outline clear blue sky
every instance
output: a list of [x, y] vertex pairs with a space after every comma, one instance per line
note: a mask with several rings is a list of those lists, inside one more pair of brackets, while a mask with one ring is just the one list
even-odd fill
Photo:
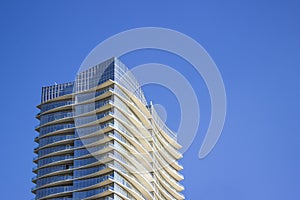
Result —
[[[300, 199], [300, 147], [299, 110], [300, 40], [300, 5], [297, 0], [223, 1], [219, 0], [201, 1], [113, 1], [97, 0], [89, 1], [67, 0], [31, 0], [23, 1], [8, 0], [0, 2], [1, 101], [1, 147], [0, 183], [1, 199], [16, 200], [34, 198], [29, 189], [34, 185], [30, 182], [33, 175], [30, 169], [34, 166], [32, 162], [35, 132], [33, 127], [39, 123], [34, 117], [38, 111], [35, 107], [39, 102], [42, 85], [72, 81], [84, 57], [101, 41], [112, 35], [131, 28], [147, 26], [157, 26], [169, 28], [185, 33], [202, 44], [216, 62], [223, 77], [227, 93], [228, 109], [226, 122], [223, 133], [216, 147], [208, 157], [202, 160], [198, 160], [198, 152], [210, 118], [210, 104], [208, 92], [203, 81], [185, 61], [171, 54], [155, 51], [133, 52], [121, 59], [129, 67], [149, 62], [158, 62], [172, 66], [188, 77], [198, 94], [202, 116], [200, 130], [191, 148], [186, 152], [182, 161], [186, 199], [200, 200], [296, 200]], [[146, 86], [145, 91], [148, 98], [164, 105], [168, 112], [168, 124], [175, 129], [180, 113], [176, 112], [177, 105], [175, 97], [167, 90], [156, 86]]]

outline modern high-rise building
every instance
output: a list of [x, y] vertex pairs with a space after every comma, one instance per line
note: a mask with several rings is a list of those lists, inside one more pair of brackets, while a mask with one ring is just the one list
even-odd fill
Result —
[[159, 117], [152, 105], [147, 103], [137, 81], [125, 66], [116, 58], [112, 58], [104, 62], [78, 73], [74, 82], [53, 85], [42, 88], [41, 103], [38, 107], [41, 111], [36, 115], [40, 122], [36, 129], [38, 136], [34, 139], [39, 145], [33, 150], [37, 155], [34, 159], [35, 166], [32, 171], [36, 174], [32, 181], [36, 185], [32, 190], [36, 200], [109, 200], [118, 199], [142, 200], [185, 199], [180, 192], [185, 188], [179, 183], [184, 177], [178, 172], [184, 168], [176, 161], [182, 157], [181, 153], [178, 151], [181, 147], [177, 141], [176, 136]]

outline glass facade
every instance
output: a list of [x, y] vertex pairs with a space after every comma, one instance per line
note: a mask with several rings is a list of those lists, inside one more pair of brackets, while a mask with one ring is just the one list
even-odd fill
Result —
[[74, 82], [43, 87], [42, 92], [41, 103], [38, 107], [40, 111], [37, 116], [41, 123], [35, 128], [39, 135], [34, 140], [39, 144], [34, 150], [36, 155], [33, 162], [37, 165], [32, 169], [36, 175], [32, 180], [35, 186], [32, 190], [36, 200], [76, 200], [87, 199], [108, 200], [135, 199], [140, 200], [145, 199], [185, 199], [181, 192], [184, 188], [179, 182], [184, 178], [179, 172], [183, 167], [176, 161], [182, 157], [178, 150], [180, 146], [176, 140], [176, 136], [160, 119], [152, 106], [148, 105], [143, 93], [137, 81], [125, 65], [115, 58], [111, 58], [78, 74]]

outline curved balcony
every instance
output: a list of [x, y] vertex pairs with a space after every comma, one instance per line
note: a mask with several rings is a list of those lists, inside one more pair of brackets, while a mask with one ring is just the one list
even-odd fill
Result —
[[73, 135], [56, 135], [54, 136], [49, 137], [45, 138], [42, 138], [40, 141], [40, 145], [37, 149], [37, 151], [39, 151], [43, 149], [55, 146], [59, 146], [60, 145], [72, 143], [75, 139], [75, 136]]
[[107, 165], [105, 164], [101, 164], [103, 165], [99, 165], [92, 167], [80, 169], [75, 170], [74, 173], [74, 179], [82, 179], [96, 176], [101, 175], [108, 172], [109, 170]]
[[104, 122], [100, 124], [92, 126], [83, 127], [79, 128], [76, 128], [76, 133], [75, 133], [81, 140], [87, 138], [96, 136], [100, 134], [103, 134], [109, 132], [113, 130], [114, 125], [113, 121], [107, 121], [109, 122]]
[[40, 169], [39, 170], [36, 176], [32, 178], [32, 182], [36, 183], [36, 181], [42, 178], [50, 177], [53, 176], [62, 175], [71, 174], [73, 170], [73, 165], [59, 165], [57, 166], [47, 167]]
[[140, 174], [132, 173], [132, 176], [128, 175], [133, 171], [134, 171], [132, 167], [126, 163], [123, 162], [117, 158], [114, 159], [119, 163], [114, 162], [116, 163], [112, 164], [108, 164], [108, 166], [109, 166], [123, 176], [141, 192], [147, 199], [151, 199], [153, 198], [150, 192], [148, 192], [152, 190], [152, 185], [150, 181], [154, 181], [150, 179], [146, 179], [144, 175], [142, 174]]
[[156, 139], [157, 135], [153, 137], [154, 140], [154, 144], [156, 147], [157, 148], [153, 150], [155, 151], [161, 155], [168, 164], [172, 166], [172, 167], [178, 171], [182, 170], [184, 168], [178, 163], [177, 158], [170, 154], [170, 152], [166, 150], [168, 148], [164, 148], [169, 144], [163, 145]]
[[45, 127], [43, 127], [40, 129], [44, 131], [40, 131], [40, 135], [38, 136], [37, 141], [38, 141], [42, 138], [44, 138], [50, 136], [62, 134], [66, 133], [70, 133], [74, 132], [75, 126], [74, 124], [55, 124], [57, 125], [52, 125]]
[[97, 114], [81, 117], [76, 117], [75, 121], [76, 125], [76, 128], [81, 128], [91, 126], [97, 125], [106, 121], [108, 121], [112, 119], [113, 117], [113, 112], [111, 111], [105, 111]]
[[159, 181], [165, 190], [174, 197], [176, 198], [174, 199], [184, 199], [184, 196], [183, 195], [179, 193], [179, 191], [174, 188], [175, 187], [171, 185], [166, 181], [159, 176], [156, 176], [158, 181]]
[[156, 182], [155, 183], [156, 187], [158, 190], [161, 198], [164, 199], [172, 200], [175, 199], [171, 194], [162, 187], [162, 185]]
[[[134, 187], [126, 180], [121, 176], [119, 174], [119, 178], [115, 178], [113, 181], [115, 182], [113, 183], [117, 183], [117, 187], [118, 186], [124, 190], [122, 191], [128, 192], [126, 193], [138, 200], [142, 200], [147, 199], [142, 195], [143, 194]], [[119, 192], [120, 190], [117, 189], [116, 185], [115, 186], [114, 191], [119, 195], [123, 197], [124, 197], [124, 192], [123, 194]], [[129, 197], [129, 199], [133, 199], [131, 198]]]
[[108, 88], [106, 88], [106, 89], [94, 92], [93, 89], [91, 89], [82, 93], [75, 94], [76, 104], [77, 105], [92, 103], [96, 102], [96, 101], [104, 99], [109, 97], [113, 94], [114, 88], [110, 87]]
[[98, 198], [102, 197], [107, 196], [113, 193], [114, 187], [112, 186], [105, 186], [95, 189], [83, 191], [74, 191], [73, 196], [73, 200], [85, 200]]
[[61, 165], [67, 163], [69, 163], [73, 161], [73, 156], [65, 155], [67, 156], [58, 156], [46, 158], [42, 159], [38, 161], [38, 165], [36, 169], [36, 170], [47, 167], [57, 165]]
[[159, 144], [161, 148], [163, 145], [164, 149], [168, 152], [168, 154], [177, 159], [183, 158], [182, 157], [182, 155], [179, 151], [169, 144], [169, 143], [162, 135], [161, 137], [161, 133], [156, 130], [155, 131], [155, 136], [157, 136], [153, 138], [158, 146]]
[[73, 186], [56, 186], [58, 187], [53, 187], [40, 189], [36, 191], [36, 199], [42, 200], [46, 199], [62, 197], [67, 195], [68, 194], [72, 194], [73, 188]]
[[183, 179], [184, 178], [183, 175], [179, 174], [171, 165], [170, 167], [170, 164], [165, 161], [158, 153], [154, 152], [154, 155], [157, 157], [154, 163], [156, 164], [156, 169], [163, 170], [164, 170], [172, 177], [176, 180], [179, 181]]
[[39, 117], [45, 114], [47, 114], [58, 111], [63, 110], [71, 109], [75, 102], [72, 100], [67, 100], [69, 101], [59, 102], [53, 102], [53, 106], [51, 106], [48, 108], [43, 110], [42, 108], [41, 111], [38, 115]]
[[101, 145], [107, 142], [111, 141], [114, 134], [113, 131], [108, 131], [110, 132], [100, 133], [97, 135], [92, 136], [94, 137], [83, 138], [79, 137], [80, 138], [76, 138], [78, 139], [74, 141], [74, 145], [76, 146], [76, 150], [82, 148], [86, 148], [94, 146]]
[[148, 157], [146, 155], [139, 152], [137, 150], [133, 145], [119, 138], [115, 135], [114, 137], [115, 141], [114, 146], [117, 151], [119, 151], [121, 150], [123, 154], [127, 154], [124, 156], [129, 157], [131, 158], [129, 159], [134, 159], [134, 161], [138, 163], [143, 165], [146, 169], [146, 170], [150, 171], [152, 170], [152, 166], [151, 166], [150, 162], [153, 162], [148, 160], [144, 157]]
[[129, 97], [124, 98], [124, 95], [126, 94], [121, 94], [121, 93], [116, 91], [114, 94], [121, 100], [123, 105], [125, 104], [127, 108], [128, 106], [133, 112], [133, 114], [130, 114], [130, 116], [135, 117], [137, 117], [139, 122], [142, 122], [145, 127], [147, 128], [151, 128], [151, 122], [150, 122], [148, 117], [138, 108], [134, 102], [129, 101]]
[[158, 176], [160, 176], [164, 178], [164, 180], [165, 180], [177, 190], [180, 191], [184, 190], [184, 186], [182, 185], [178, 182], [166, 172], [164, 171], [166, 170], [158, 170], [157, 173], [158, 171]]
[[[114, 150], [115, 150], [122, 155], [122, 156], [136, 167], [136, 172], [139, 173], [143, 173], [152, 171], [152, 167], [149, 162], [146, 161], [146, 160], [139, 158], [142, 160], [140, 160], [136, 157], [131, 154], [123, 147], [120, 144], [116, 143], [114, 145]], [[125, 161], [124, 159], [123, 162]], [[142, 161], [144, 162], [141, 162]]]
[[[142, 138], [150, 138], [152, 137], [151, 134], [148, 129], [149, 129], [149, 127], [147, 128], [143, 125], [139, 118], [134, 115], [134, 114], [129, 112], [127, 109], [130, 109], [125, 105], [117, 105], [121, 103], [116, 102], [115, 104], [114, 102], [114, 108], [118, 109], [116, 110], [115, 111], [115, 117], [119, 119], [123, 119], [121, 120], [124, 121], [128, 124], [129, 124], [140, 132]], [[116, 99], [115, 101], [117, 101]], [[119, 101], [121, 101], [120, 99]]]
[[115, 114], [115, 116], [114, 120], [118, 121], [123, 126], [137, 139], [138, 139], [144, 149], [144, 150], [142, 151], [147, 152], [152, 150], [152, 148], [148, 140], [147, 139], [149, 138], [145, 138], [140, 132], [140, 131], [134, 128], [133, 127], [133, 126], [129, 124], [122, 119], [118, 118]]
[[72, 111], [60, 111], [58, 112], [52, 113], [45, 115], [41, 116], [40, 123], [41, 124], [36, 127], [36, 130], [38, 130], [43, 127], [55, 124], [71, 122], [73, 121], [73, 117], [74, 115]]
[[111, 173], [109, 174], [96, 177], [82, 179], [78, 180], [74, 180], [73, 185], [74, 183], [73, 187], [74, 191], [90, 190], [98, 188], [109, 184], [113, 182], [114, 177], [113, 173]]
[[63, 184], [67, 184], [72, 183], [73, 176], [69, 175], [65, 175], [63, 176], [56, 176], [44, 178], [38, 179], [37, 182], [36, 186], [32, 188], [32, 192], [36, 192], [36, 190], [44, 188], [49, 187], [60, 185], [63, 183]]
[[113, 101], [109, 98], [101, 100], [94, 102], [93, 102], [86, 104], [80, 104], [75, 106], [73, 110], [74, 110], [74, 117], [76, 118], [89, 115], [93, 115], [93, 114], [101, 112], [110, 108], [113, 103]]
[[[47, 149], [43, 149], [39, 151], [40, 155], [35, 157], [34, 160], [34, 162], [38, 163], [38, 160], [48, 157], [60, 155], [65, 154], [71, 154], [73, 152], [74, 146], [57, 146], [55, 147], [49, 148]], [[49, 149], [49, 152], [45, 152], [45, 153], [42, 152], [43, 150], [47, 150]], [[41, 152], [44, 153], [42, 155]]]
[[113, 154], [111, 153], [104, 153], [106, 154], [98, 155], [82, 159], [74, 160], [74, 170], [82, 169], [102, 165], [111, 161], [112, 161], [113, 157]]

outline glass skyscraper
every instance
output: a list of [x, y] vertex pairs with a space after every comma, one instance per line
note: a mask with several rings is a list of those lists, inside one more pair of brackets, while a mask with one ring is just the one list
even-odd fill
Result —
[[35, 166], [32, 171], [36, 174], [32, 181], [36, 185], [32, 190], [36, 200], [68, 200], [95, 199], [100, 200], [125, 199], [150, 200], [155, 199], [159, 200], [168, 199], [185, 199], [181, 192], [184, 188], [179, 182], [184, 178], [178, 171], [182, 170], [182, 166], [176, 161], [183, 156], [178, 150], [182, 147], [177, 143], [176, 136], [160, 119], [151, 103], [147, 104], [143, 93], [136, 80], [123, 63], [116, 58], [111, 58], [104, 62], [78, 73], [74, 82], [53, 85], [42, 88], [41, 103], [38, 107], [41, 111], [36, 115], [40, 122], [36, 129], [38, 136], [34, 139], [38, 144], [33, 153], [38, 154], [34, 159]]

